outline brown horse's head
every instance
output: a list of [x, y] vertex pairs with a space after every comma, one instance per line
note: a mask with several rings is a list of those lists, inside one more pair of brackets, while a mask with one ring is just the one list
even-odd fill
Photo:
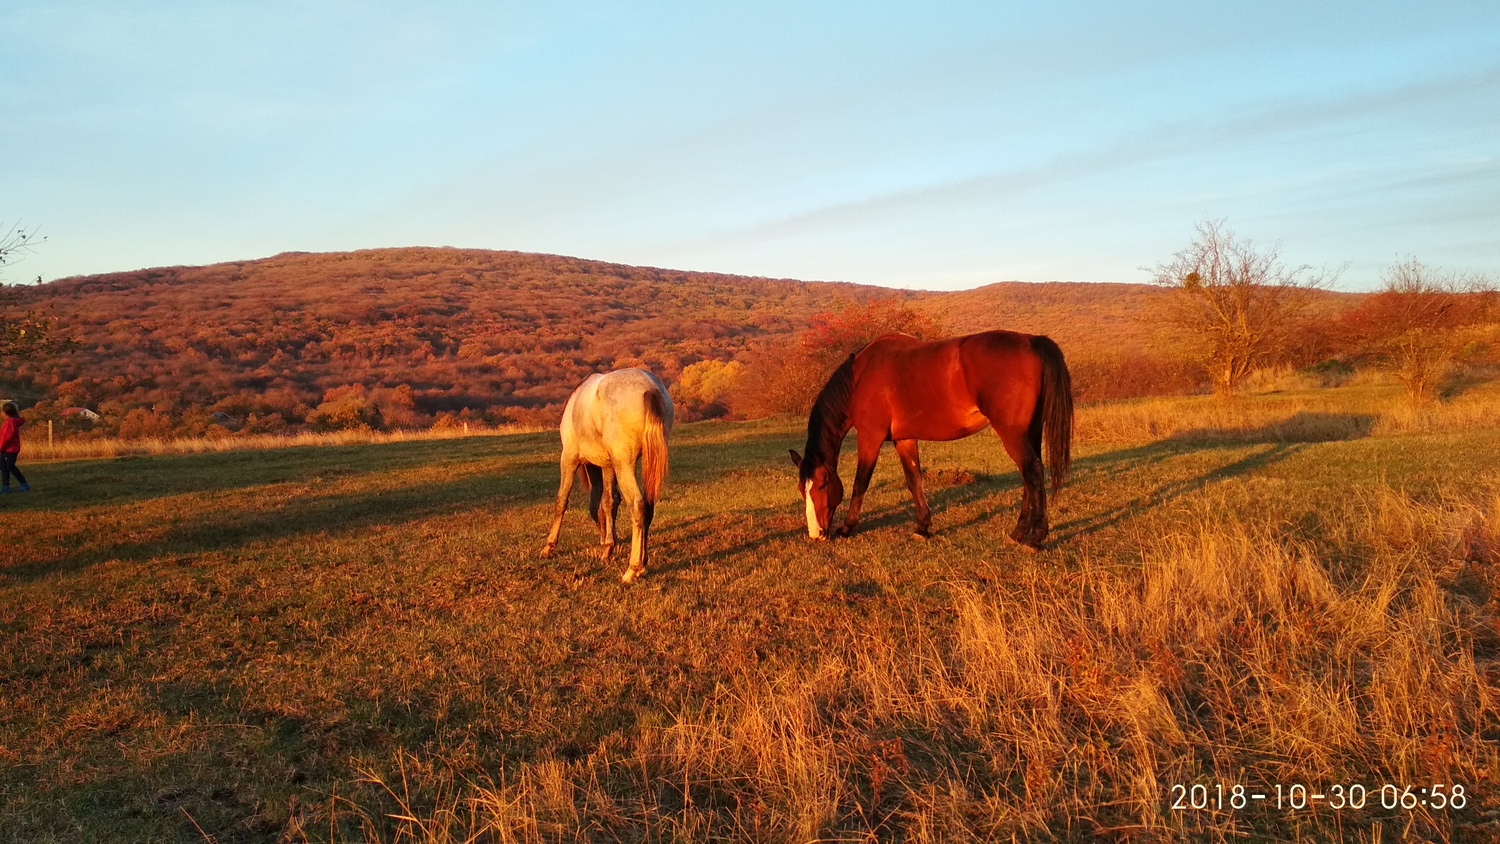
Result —
[[799, 491], [803, 500], [809, 536], [814, 540], [823, 540], [831, 536], [830, 528], [835, 512], [842, 502], [844, 490], [836, 469], [836, 464], [820, 463], [814, 464], [813, 460], [805, 460], [794, 451], [790, 451], [792, 460], [799, 470]]

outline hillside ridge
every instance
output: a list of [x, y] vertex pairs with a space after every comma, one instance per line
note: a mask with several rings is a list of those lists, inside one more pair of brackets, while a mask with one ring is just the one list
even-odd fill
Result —
[[403, 247], [324, 253], [281, 253], [267, 258], [79, 276], [13, 290], [18, 306], [51, 316], [57, 334], [78, 341], [66, 352], [21, 364], [0, 386], [48, 415], [73, 406], [93, 407], [115, 421], [134, 414], [131, 432], [205, 427], [214, 412], [267, 429], [304, 424], [321, 406], [358, 393], [387, 425], [424, 425], [451, 413], [491, 422], [535, 422], [553, 412], [582, 378], [592, 372], [633, 365], [648, 367], [670, 381], [696, 361], [741, 359], [750, 348], [801, 331], [814, 315], [873, 300], [895, 298], [933, 316], [953, 334], [996, 328], [1050, 334], [1071, 355], [1088, 356], [1102, 343], [1113, 350], [1151, 350], [1172, 341], [1158, 314], [1168, 292], [1150, 285], [1089, 282], [1000, 282], [964, 291], [938, 292], [644, 267], [566, 256], [443, 247]]

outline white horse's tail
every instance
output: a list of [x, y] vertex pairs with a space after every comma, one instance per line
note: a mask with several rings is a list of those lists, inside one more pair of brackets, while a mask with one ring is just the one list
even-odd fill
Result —
[[659, 498], [661, 489], [668, 472], [669, 463], [664, 416], [663, 398], [656, 388], [644, 392], [645, 408], [645, 422], [642, 434], [642, 470], [645, 501], [652, 506]]

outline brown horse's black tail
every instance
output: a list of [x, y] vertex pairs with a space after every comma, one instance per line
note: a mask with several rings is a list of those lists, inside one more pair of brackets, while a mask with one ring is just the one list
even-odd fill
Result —
[[1051, 491], [1055, 495], [1066, 480], [1070, 469], [1073, 416], [1073, 399], [1070, 375], [1061, 350], [1049, 337], [1035, 335], [1031, 340], [1031, 347], [1041, 360], [1043, 369], [1040, 399], [1035, 412], [1040, 418], [1046, 451], [1045, 462], [1051, 474]]

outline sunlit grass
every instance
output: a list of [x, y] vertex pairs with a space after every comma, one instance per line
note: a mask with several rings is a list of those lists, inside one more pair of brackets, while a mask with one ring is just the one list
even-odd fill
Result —
[[[1053, 504], [1054, 547], [1032, 555], [1005, 541], [1020, 499], [1013, 468], [992, 435], [923, 447], [936, 536], [917, 541], [898, 463], [885, 454], [867, 501], [865, 529], [848, 541], [807, 542], [786, 449], [802, 446], [796, 421], [680, 426], [646, 581], [628, 588], [593, 557], [594, 531], [576, 500], [555, 559], [537, 560], [557, 480], [555, 432], [40, 463], [27, 467], [35, 492], [0, 499], [0, 792], [0, 836], [18, 840], [203, 840], [386, 840], [921, 840], [1280, 837], [1321, 840], [1482, 837], [1496, 800], [1500, 427], [1476, 418], [1428, 431], [1382, 427], [1383, 387], [1248, 397], [1233, 413], [1193, 399], [1086, 409], [1079, 415], [1121, 413], [1115, 434], [1082, 439], [1071, 484]], [[1172, 782], [1418, 784], [1465, 783], [1473, 802], [1453, 811], [1172, 812]], [[1288, 426], [1298, 413], [1330, 416], [1299, 430]]]
[[1334, 389], [1302, 389], [1239, 397], [1228, 401], [1211, 396], [1145, 399], [1081, 407], [1078, 412], [1077, 435], [1082, 442], [1135, 442], [1169, 439], [1312, 442], [1419, 433], [1459, 432], [1500, 427], [1500, 383], [1491, 382], [1464, 387], [1448, 400], [1415, 407], [1399, 387], [1383, 384]]

